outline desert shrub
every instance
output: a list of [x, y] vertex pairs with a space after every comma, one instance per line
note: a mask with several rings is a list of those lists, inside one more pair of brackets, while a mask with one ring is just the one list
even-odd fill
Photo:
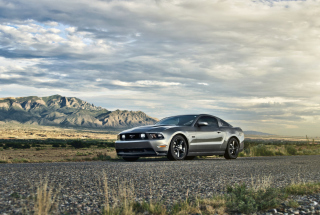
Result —
[[20, 198], [20, 195], [16, 192], [12, 192], [14, 193], [10, 194], [10, 197], [16, 198]]
[[11, 147], [14, 149], [19, 149], [23, 148], [23, 145], [20, 143], [13, 143]]
[[36, 147], [36, 143], [34, 141], [31, 145], [32, 147]]
[[109, 156], [104, 153], [97, 153], [97, 156], [93, 159], [96, 160], [100, 160], [104, 161], [107, 160], [111, 160], [111, 157]]
[[0, 147], [3, 147], [5, 145], [2, 143], [0, 143]]
[[297, 150], [294, 146], [290, 145], [286, 145], [285, 148], [288, 154], [291, 155], [296, 155], [297, 154]]
[[275, 152], [275, 155], [279, 156], [283, 156], [285, 154], [283, 153], [279, 150]]
[[75, 140], [73, 141], [69, 144], [75, 148], [83, 148], [90, 147], [90, 144], [88, 144], [80, 140]]
[[57, 148], [60, 147], [59, 143], [53, 143], [52, 146], [53, 147]]
[[25, 143], [22, 147], [24, 149], [32, 148], [31, 147], [29, 143]]
[[16, 144], [12, 143], [8, 142], [10, 143], [6, 143], [6, 146], [8, 147], [12, 147]]
[[313, 154], [313, 151], [305, 149], [305, 150], [302, 151], [303, 155], [309, 155]]
[[9, 148], [6, 144], [5, 146], [4, 144], [3, 149], [8, 149]]
[[300, 183], [292, 184], [288, 185], [285, 189], [286, 193], [293, 195], [308, 195], [318, 193], [320, 192], [320, 182], [310, 182], [308, 183]]
[[99, 148], [106, 148], [107, 147], [106, 144], [100, 143], [100, 144], [96, 146]]
[[245, 154], [248, 155], [250, 154], [250, 148], [246, 148], [244, 151]]
[[272, 188], [270, 187], [266, 189], [261, 189], [256, 191], [250, 188], [247, 188], [245, 184], [239, 185], [238, 184], [233, 187], [227, 185], [227, 193], [229, 194], [227, 197], [227, 208], [233, 211], [237, 211], [243, 213], [251, 213], [266, 209], [273, 208], [277, 207], [281, 201], [286, 197], [280, 189]]
[[266, 146], [267, 145], [261, 144], [258, 145], [253, 147], [252, 150], [254, 155], [257, 156], [274, 156], [274, 152], [270, 151]]
[[239, 155], [239, 157], [245, 157], [245, 156], [244, 152], [240, 152]]
[[60, 146], [65, 148], [66, 146], [66, 144], [65, 143], [61, 143]]
[[107, 142], [105, 143], [107, 147], [115, 147], [115, 142]]

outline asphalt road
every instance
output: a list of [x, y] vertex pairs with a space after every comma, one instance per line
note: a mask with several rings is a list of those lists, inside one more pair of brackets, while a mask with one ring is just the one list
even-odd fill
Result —
[[[208, 197], [217, 192], [223, 192], [225, 184], [242, 183], [251, 183], [252, 178], [272, 177], [272, 186], [279, 187], [284, 186], [292, 181], [320, 181], [320, 155], [313, 156], [287, 156], [244, 158], [240, 158], [236, 160], [210, 159], [176, 162], [169, 161], [165, 159], [143, 159], [136, 162], [127, 162], [121, 161], [62, 163], [18, 164], [0, 164], [0, 214], [5, 212], [9, 213], [23, 207], [31, 207], [33, 204], [24, 199], [36, 192], [36, 188], [40, 180], [48, 180], [50, 188], [59, 189], [58, 204], [68, 210], [99, 212], [103, 199], [102, 179], [104, 171], [108, 178], [108, 184], [110, 191], [117, 190], [118, 184], [123, 182], [132, 183], [136, 199], [161, 199], [169, 203], [181, 199], [185, 199], [186, 195], [204, 197]], [[19, 199], [10, 196], [14, 191], [21, 197]]]

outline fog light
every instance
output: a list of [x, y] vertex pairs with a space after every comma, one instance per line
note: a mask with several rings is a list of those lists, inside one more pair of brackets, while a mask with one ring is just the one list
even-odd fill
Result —
[[141, 138], [144, 139], [145, 138], [145, 134], [141, 134]]
[[122, 135], [122, 139], [125, 139], [125, 135]]
[[156, 147], [160, 148], [165, 148], [167, 146], [165, 145], [161, 145]]

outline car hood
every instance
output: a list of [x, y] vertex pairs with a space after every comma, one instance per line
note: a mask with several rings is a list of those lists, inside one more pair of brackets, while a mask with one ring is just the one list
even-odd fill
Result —
[[145, 126], [137, 127], [120, 132], [123, 133], [144, 133], [149, 132], [147, 133], [154, 132], [161, 132], [168, 129], [178, 127], [180, 126], [171, 126], [165, 125], [167, 126], [161, 125], [152, 125], [150, 126]]

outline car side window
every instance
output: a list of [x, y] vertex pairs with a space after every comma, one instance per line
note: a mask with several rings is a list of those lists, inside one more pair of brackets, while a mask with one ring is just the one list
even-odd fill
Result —
[[208, 126], [213, 127], [219, 127], [218, 124], [218, 122], [216, 118], [208, 116], [204, 116], [202, 117], [198, 120], [198, 124], [200, 122], [207, 122], [208, 124]]
[[220, 119], [221, 125], [224, 127], [231, 127], [229, 126], [231, 125], [226, 122]]

